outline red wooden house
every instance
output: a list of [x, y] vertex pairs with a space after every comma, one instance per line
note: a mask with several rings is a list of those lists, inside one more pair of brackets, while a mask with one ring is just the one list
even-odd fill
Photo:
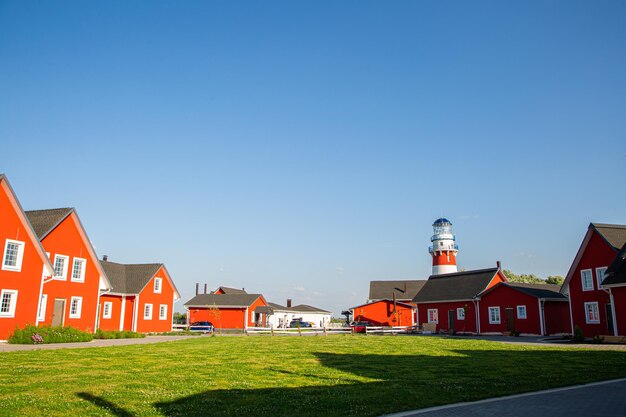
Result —
[[74, 208], [60, 208], [55, 209], [29, 211], [25, 213], [53, 264], [54, 276], [44, 281], [39, 313], [39, 322], [44, 324], [72, 326], [84, 331], [95, 332], [97, 325], [98, 308], [100, 291], [109, 289], [110, 285], [78, 216]]
[[507, 282], [506, 277], [499, 268], [484, 269], [436, 275], [432, 275], [413, 299], [413, 302], [417, 304], [417, 313], [418, 323], [426, 323], [435, 324], [435, 331], [442, 331], [462, 333], [481, 333], [480, 325], [477, 312], [478, 302], [478, 295], [487, 289], [501, 282]]
[[608, 267], [626, 242], [626, 226], [595, 223], [591, 223], [561, 288], [561, 293], [569, 296], [570, 302], [571, 325], [570, 332], [574, 331], [575, 326], [578, 326], [586, 337], [592, 337], [598, 335], [613, 335], [615, 331], [613, 324], [614, 315], [608, 290], [600, 288]]
[[569, 304], [567, 297], [560, 293], [560, 287], [556, 285], [542, 284], [530, 284], [501, 282], [480, 293], [479, 297], [480, 334], [503, 334], [516, 331], [522, 334], [535, 335], [570, 334]]
[[210, 321], [217, 329], [238, 329], [243, 330], [249, 327], [265, 326], [267, 322], [267, 310], [260, 307], [267, 307], [268, 304], [263, 295], [259, 294], [236, 293], [234, 294], [220, 294], [213, 293], [209, 294], [198, 294], [185, 304], [189, 324], [200, 321]]
[[415, 324], [415, 306], [412, 304], [386, 299], [376, 301], [350, 308], [351, 315], [354, 321], [369, 322], [376, 326], [411, 326]]
[[613, 336], [626, 336], [626, 244], [624, 244], [621, 250], [610, 265], [606, 272], [606, 275], [602, 283], [602, 288], [608, 289], [611, 305], [615, 307], [612, 309], [614, 328]]
[[0, 340], [6, 340], [16, 327], [22, 328], [28, 324], [36, 325], [44, 277], [49, 279], [53, 274], [52, 266], [35, 232], [29, 222], [17, 198], [5, 176], [0, 173], [0, 241], [2, 245], [2, 257], [0, 269]]
[[143, 264], [123, 264], [106, 261], [106, 259], [100, 262], [111, 284], [111, 290], [100, 297], [99, 327], [105, 330], [129, 330], [143, 333], [168, 332], [172, 330], [174, 302], [181, 297], [163, 263]]

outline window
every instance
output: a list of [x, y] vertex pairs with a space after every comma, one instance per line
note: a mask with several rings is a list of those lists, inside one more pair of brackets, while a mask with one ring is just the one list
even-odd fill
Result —
[[608, 267], [597, 267], [596, 270], [597, 288], [600, 289], [602, 282], [604, 279], [606, 274], [607, 268]]
[[145, 304], [144, 311], [144, 319], [149, 320], [153, 319], [152, 318], [152, 311], [153, 305], [151, 304]]
[[43, 294], [41, 297], [38, 313], [38, 320], [40, 321], [44, 321], [45, 319], [46, 310], [47, 302], [47, 294]]
[[582, 286], [583, 291], [590, 291], [594, 289], [593, 283], [592, 270], [590, 269], [584, 269], [586, 270], [581, 270], [581, 274]]
[[427, 313], [428, 317], [428, 323], [438, 323], [438, 309], [428, 309]]
[[112, 315], [112, 302], [104, 302], [103, 307], [103, 319], [110, 319]]
[[465, 318], [465, 309], [463, 308], [457, 308], [457, 320], [464, 320]]
[[584, 303], [585, 308], [586, 322], [586, 323], [591, 324], [596, 323], [600, 323], [598, 304], [597, 302], [588, 302]]
[[154, 281], [154, 293], [161, 293], [162, 278], [160, 278], [156, 277]]
[[489, 312], [489, 324], [499, 324], [501, 323], [500, 314], [500, 307], [490, 307], [488, 308]]
[[0, 317], [14, 317], [17, 299], [18, 291], [16, 290], [2, 290], [0, 293]]
[[69, 318], [80, 318], [81, 316], [82, 304], [82, 297], [71, 297], [71, 301], [70, 308]]
[[54, 273], [56, 279], [66, 280], [67, 276], [67, 273], [69, 257], [62, 255], [55, 255], [54, 266]]
[[84, 282], [85, 277], [85, 273], [86, 259], [78, 258], [74, 258], [72, 273], [71, 277], [71, 281], [80, 282]]
[[167, 307], [169, 307], [165, 304], [161, 304], [160, 306], [159, 315], [159, 320], [166, 320], [167, 318]]
[[21, 267], [22, 263], [24, 248], [24, 242], [7, 239], [5, 245], [4, 255], [3, 259], [2, 268], [4, 270], [14, 271], [18, 272], [21, 271]]
[[527, 319], [527, 313], [526, 306], [524, 305], [521, 305], [517, 306], [517, 318], [520, 319]]

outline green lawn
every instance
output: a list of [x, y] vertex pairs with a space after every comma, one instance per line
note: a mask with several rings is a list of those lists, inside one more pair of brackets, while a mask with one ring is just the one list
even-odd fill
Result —
[[319, 336], [315, 337], [268, 337], [201, 337], [166, 343], [117, 347], [0, 353], [0, 415], [69, 415], [262, 416], [371, 416], [411, 409], [607, 379], [626, 377], [626, 352], [562, 349], [501, 344], [481, 341], [432, 337]]

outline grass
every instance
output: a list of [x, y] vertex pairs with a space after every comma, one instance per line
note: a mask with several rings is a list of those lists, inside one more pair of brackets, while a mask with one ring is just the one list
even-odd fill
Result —
[[481, 341], [432, 337], [379, 337], [365, 336], [269, 337], [211, 337], [185, 338], [175, 342], [102, 348], [71, 349], [0, 353], [0, 415], [90, 415], [241, 416], [371, 416], [411, 409], [622, 377], [626, 377], [626, 352], [522, 346]]

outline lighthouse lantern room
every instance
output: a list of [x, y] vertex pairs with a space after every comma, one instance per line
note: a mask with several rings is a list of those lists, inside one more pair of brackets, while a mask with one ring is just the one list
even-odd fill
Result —
[[439, 218], [432, 224], [434, 233], [431, 238], [432, 246], [428, 249], [433, 259], [432, 268], [432, 274], [437, 275], [457, 272], [456, 257], [458, 250], [458, 246], [456, 243], [456, 238], [451, 229], [452, 224], [447, 218]]

